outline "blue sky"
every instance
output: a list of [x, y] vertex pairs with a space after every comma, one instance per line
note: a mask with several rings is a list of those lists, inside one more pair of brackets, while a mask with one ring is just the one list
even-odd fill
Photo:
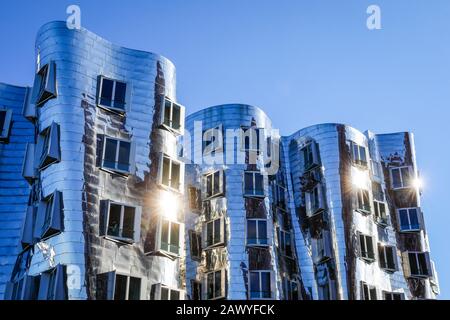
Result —
[[[209, 0], [83, 1], [47, 0], [31, 1], [0, 1], [0, 81], [21, 85], [31, 85], [34, 62], [34, 38], [39, 27], [50, 20], [66, 20], [66, 7], [70, 4], [79, 4], [82, 11], [82, 26], [120, 45], [159, 53], [171, 59], [177, 67], [178, 89], [178, 100], [192, 112], [211, 105], [235, 102], [246, 103], [262, 107], [285, 136], [300, 128], [321, 122], [342, 122], [362, 130], [369, 129], [378, 133], [402, 131], [411, 131], [415, 133], [418, 162], [425, 182], [423, 204], [433, 258], [436, 262], [442, 291], [441, 299], [450, 299], [450, 262], [449, 243], [450, 211], [446, 205], [449, 197], [450, 167], [450, 132], [448, 127], [450, 115], [450, 2], [446, 0], [370, 0], [294, 0], [290, 1], [240, 0]], [[369, 31], [366, 27], [366, 9], [371, 3], [381, 6], [382, 30]]]

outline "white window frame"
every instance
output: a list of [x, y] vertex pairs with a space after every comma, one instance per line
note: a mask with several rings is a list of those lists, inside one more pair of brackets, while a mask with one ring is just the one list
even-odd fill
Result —
[[[408, 189], [413, 187], [414, 172], [412, 166], [401, 166], [399, 167], [393, 167], [389, 169], [389, 170], [391, 185], [392, 190], [395, 190]], [[400, 176], [401, 186], [397, 187], [394, 186], [393, 173], [394, 170], [399, 170], [400, 172]], [[403, 174], [401, 169], [405, 169], [403, 168], [407, 168], [409, 172], [410, 178], [410, 185], [405, 185]]]
[[12, 123], [12, 119], [13, 111], [10, 109], [0, 109], [0, 112], [5, 112], [5, 118], [3, 124], [2, 129], [0, 132], [0, 140], [7, 140], [9, 137], [9, 135]]
[[[376, 287], [377, 286], [370, 285], [363, 281], [361, 281], [361, 300], [378, 300], [378, 291]], [[369, 297], [366, 297], [366, 295], [364, 291], [365, 287], [366, 287], [369, 294]], [[373, 290], [375, 290], [375, 297], [372, 297]], [[373, 299], [374, 298], [376, 299]]]
[[[359, 188], [356, 190], [357, 202], [357, 206], [356, 211], [357, 211], [364, 214], [371, 214], [371, 209], [372, 211], [371, 204], [371, 199], [369, 190], [363, 188]], [[360, 205], [364, 206], [364, 195], [367, 194], [367, 198], [368, 202], [367, 203], [368, 207], [366, 208], [362, 208]]]
[[179, 294], [179, 299], [177, 300], [185, 300], [185, 290], [180, 289], [172, 287], [159, 283], [154, 285], [154, 300], [163, 300], [161, 299], [162, 295], [162, 290], [165, 289], [169, 291], [168, 294], [169, 299], [167, 300], [170, 300], [172, 290], [173, 291], [177, 291]]
[[[373, 201], [374, 211], [374, 216], [375, 222], [383, 226], [387, 226], [388, 224], [387, 204], [387, 203], [383, 201], [379, 201], [374, 199]], [[384, 206], [384, 215], [382, 214], [381, 207]], [[378, 215], [377, 213], [378, 211]]]
[[[160, 157], [158, 179], [159, 185], [161, 186], [165, 189], [173, 191], [177, 193], [183, 193], [184, 183], [184, 175], [185, 169], [184, 164], [181, 160], [175, 159], [170, 156], [166, 154], [162, 153]], [[173, 163], [178, 164], [180, 169], [179, 170], [179, 176], [178, 178], [179, 184], [178, 188], [172, 186], [173, 176], [172, 178]], [[164, 168], [164, 159], [168, 159], [170, 162], [168, 176], [169, 174], [169, 183], [170, 185], [163, 184]]]
[[[217, 170], [203, 175], [204, 182], [205, 188], [205, 199], [211, 199], [215, 197], [219, 197], [224, 195], [225, 193], [225, 175], [224, 170]], [[217, 193], [214, 193], [215, 175], [218, 171], [219, 175], [219, 189]], [[208, 196], [207, 192], [208, 188], [208, 176], [212, 176], [211, 181], [211, 190], [212, 194]]]
[[[273, 281], [272, 276], [273, 278], [273, 274], [272, 270], [249, 270], [249, 288], [248, 286], [249, 294], [249, 300], [269, 300], [273, 299]], [[259, 297], [252, 297], [251, 286], [251, 273], [258, 273], [259, 275], [259, 286], [261, 290], [262, 288], [262, 279], [261, 274], [264, 273], [269, 273], [270, 283], [269, 281], [270, 287], [270, 297], [262, 297], [263, 291], [259, 291]]]
[[[354, 164], [360, 167], [367, 168], [368, 166], [368, 155], [367, 148], [352, 141], [351, 145], [351, 149], [352, 159]], [[358, 150], [356, 155], [355, 153], [355, 146]], [[364, 159], [363, 161], [361, 155], [364, 154], [365, 162]]]
[[[420, 232], [424, 227], [423, 215], [422, 211], [420, 207], [410, 207], [408, 208], [401, 208], [397, 209], [397, 215], [398, 221], [399, 231], [403, 233], [409, 233]], [[419, 227], [418, 229], [414, 228], [411, 228], [411, 215], [410, 211], [412, 210], [416, 210], [417, 214], [418, 224], [419, 222]], [[409, 229], [402, 229], [401, 218], [401, 216], [400, 211], [404, 211], [405, 209], [407, 212], [408, 221]]]
[[[378, 244], [378, 256], [379, 264], [380, 268], [389, 272], [393, 272], [397, 271], [397, 250], [395, 246], [390, 245], [386, 245], [379, 243]], [[392, 258], [394, 265], [392, 268], [388, 266], [388, 254], [386, 248], [392, 248]], [[385, 263], [386, 266], [382, 266], [382, 263]]]
[[[157, 252], [163, 253], [169, 256], [174, 257], [180, 257], [182, 252], [182, 241], [184, 238], [184, 224], [174, 220], [163, 217], [160, 217], [158, 221], [158, 225], [156, 239], [156, 244]], [[172, 224], [176, 224], [179, 226], [178, 249], [178, 253], [171, 252], [169, 246], [172, 239]], [[161, 240], [162, 234], [163, 222], [169, 222], [168, 231], [168, 244], [167, 242], [168, 250], [162, 248], [162, 238]]]
[[[131, 140], [123, 139], [107, 136], [105, 135], [103, 139], [103, 147], [101, 163], [101, 168], [105, 171], [113, 173], [120, 173], [126, 175], [131, 174], [132, 172], [132, 167], [134, 166], [133, 161], [134, 146]], [[104, 166], [105, 157], [106, 151], [106, 141], [109, 140], [113, 140], [117, 142], [116, 147], [115, 162], [115, 168], [112, 168]], [[124, 170], [117, 168], [120, 154], [120, 143], [123, 142], [128, 143], [130, 144], [129, 163], [129, 170]]]
[[[205, 249], [207, 249], [219, 246], [223, 246], [225, 243], [225, 235], [226, 231], [225, 224], [225, 219], [224, 217], [220, 217], [211, 220], [204, 223], [203, 227], [202, 238], [203, 245], [201, 246]], [[215, 221], [218, 221], [216, 220], [220, 220], [220, 228], [219, 232], [220, 232], [219, 242], [210, 244], [208, 244], [208, 224], [212, 224], [213, 228], [213, 233], [212, 238], [214, 243], [215, 233], [216, 235]]]
[[[115, 79], [101, 75], [100, 77], [99, 75], [99, 88], [97, 100], [97, 106], [108, 111], [111, 111], [115, 113], [124, 114], [127, 112], [130, 89], [130, 85], [127, 81], [123, 81]], [[111, 105], [112, 106], [105, 105], [101, 103], [102, 98], [103, 82], [104, 80], [108, 80], [113, 82]], [[124, 84], [125, 84], [126, 89], [125, 90], [124, 109], [120, 108], [114, 107], [115, 99], [115, 95], [116, 87], [118, 82]]]
[[[162, 109], [160, 115], [159, 124], [161, 127], [175, 134], [176, 135], [183, 135], [184, 133], [185, 121], [185, 107], [180, 104], [175, 102], [169, 98], [165, 96], [162, 99], [162, 105], [161, 103]], [[173, 117], [174, 105], [176, 105], [180, 110], [180, 127], [179, 129], [173, 128]], [[170, 124], [168, 125], [164, 123], [165, 118], [165, 114], [166, 102], [170, 103], [170, 119], [168, 119]]]
[[[404, 293], [400, 292], [393, 292], [383, 291], [383, 300], [405, 300], [405, 298]], [[394, 295], [396, 295], [400, 296], [400, 299], [394, 299]], [[389, 299], [387, 299], [387, 295], [388, 296], [392, 297]]]
[[[204, 275], [202, 286], [203, 296], [205, 300], [217, 300], [226, 298], [227, 292], [226, 288], [227, 278], [227, 273], [226, 269], [218, 269], [220, 270], [215, 270], [207, 272]], [[220, 295], [218, 296], [213, 296], [212, 298], [208, 298], [208, 276], [209, 274], [213, 274], [214, 283], [213, 286], [213, 294], [216, 292], [215, 287], [216, 289], [215, 273], [218, 273], [216, 272], [221, 272]]]
[[[243, 196], [246, 197], [264, 198], [265, 196], [264, 179], [264, 175], [260, 174], [262, 173], [258, 171], [244, 171], [243, 186]], [[260, 175], [262, 179], [262, 190], [263, 194], [257, 194], [256, 191], [256, 175]], [[246, 188], [245, 180], [246, 182], [245, 175], [248, 174], [252, 174], [252, 183], [251, 188], [250, 188]], [[252, 193], [246, 193], [246, 189], [252, 189]]]
[[[372, 236], [359, 232], [358, 233], [358, 239], [360, 258], [365, 261], [370, 263], [375, 261], [376, 260], [375, 243], [375, 238]], [[363, 253], [361, 243], [361, 236], [363, 236], [364, 240], [364, 246], [366, 250], [367, 255], [369, 255], [370, 251], [368, 251], [368, 247], [369, 249], [367, 238], [371, 238], [372, 246], [372, 251], [373, 257], [368, 256], [364, 256]]]
[[[105, 230], [103, 230], [104, 235], [106, 238], [120, 241], [128, 243], [139, 243], [140, 241], [141, 225], [142, 207], [118, 202], [109, 200], [105, 200], [106, 210], [106, 216], [104, 217], [105, 221]], [[120, 231], [121, 235], [119, 236], [109, 235], [108, 232], [109, 227], [110, 213], [111, 205], [117, 205], [121, 207], [120, 218]], [[134, 208], [134, 211], [133, 238], [123, 237], [122, 232], [123, 234], [123, 226], [125, 207]]]
[[[259, 247], [264, 246], [269, 246], [269, 236], [268, 221], [267, 219], [251, 218], [252, 219], [247, 219], [246, 228], [246, 242], [247, 246], [255, 246]], [[256, 239], [256, 243], [249, 243], [248, 233], [248, 222], [250, 221], [255, 221], [256, 223]], [[265, 239], [261, 239], [259, 236], [259, 224], [261, 223], [265, 223], [266, 225], [266, 234], [267, 238]], [[261, 240], [266, 240], [264, 241], [267, 243], [261, 243]]]

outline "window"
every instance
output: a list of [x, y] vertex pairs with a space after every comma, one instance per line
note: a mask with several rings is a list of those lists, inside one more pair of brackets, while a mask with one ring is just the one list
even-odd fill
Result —
[[393, 246], [387, 246], [382, 244], [378, 244], [378, 252], [379, 262], [380, 268], [390, 271], [396, 271], [396, 248]]
[[110, 272], [97, 275], [97, 290], [96, 294], [97, 300], [141, 300], [145, 291], [145, 286], [141, 282], [141, 278], [119, 274], [114, 271]]
[[333, 257], [332, 249], [331, 244], [332, 243], [331, 236], [330, 232], [327, 230], [322, 230], [320, 238], [316, 239], [311, 239], [311, 245], [312, 249], [313, 261], [317, 264], [321, 263]]
[[225, 225], [224, 218], [219, 218], [208, 222], [204, 224], [203, 230], [204, 236], [202, 237], [205, 244], [204, 247], [206, 248], [218, 245], [223, 245], [225, 242]]
[[39, 107], [49, 100], [57, 97], [56, 67], [56, 65], [54, 62], [50, 62], [42, 67], [38, 72], [35, 77], [33, 99], [35, 104]]
[[383, 296], [384, 300], [404, 300], [404, 295], [403, 293], [399, 293], [383, 291]]
[[129, 242], [140, 242], [141, 213], [141, 207], [136, 207], [118, 203], [108, 200], [102, 200], [101, 204], [102, 220], [100, 226], [100, 234], [120, 241]]
[[39, 134], [38, 141], [38, 149], [40, 153], [39, 169], [43, 170], [52, 164], [60, 161], [61, 159], [59, 140], [59, 125], [53, 122], [49, 127], [45, 129]]
[[366, 148], [355, 143], [352, 143], [352, 158], [354, 163], [360, 166], [367, 167], [368, 162], [367, 161]]
[[39, 204], [37, 211], [37, 218], [36, 224], [34, 228], [34, 238], [44, 240], [57, 234], [63, 231], [64, 226], [63, 222], [64, 218], [63, 215], [64, 208], [63, 207], [63, 201], [62, 192], [56, 191], [50, 195], [42, 200]]
[[325, 210], [325, 205], [322, 192], [322, 184], [318, 184], [314, 187], [313, 187], [311, 191], [305, 193], [306, 207], [307, 215], [310, 217], [324, 210]]
[[25, 248], [35, 243], [33, 233], [34, 225], [36, 220], [37, 212], [37, 207], [33, 205], [31, 205], [27, 207], [27, 210], [24, 224], [23, 226], [21, 242], [22, 243], [22, 247]]
[[5, 289], [4, 300], [36, 300], [38, 297], [39, 284], [40, 280], [40, 276], [26, 276], [26, 275], [19, 279], [13, 282], [8, 282]]
[[184, 167], [181, 162], [173, 159], [166, 155], [162, 155], [160, 161], [160, 176], [159, 178], [160, 184], [168, 188], [177, 192], [181, 192], [184, 182], [183, 183], [184, 175]]
[[4, 141], [8, 139], [9, 137], [10, 129], [12, 121], [12, 110], [0, 110], [0, 141]]
[[369, 193], [369, 191], [364, 189], [358, 189], [357, 192], [357, 210], [364, 213], [370, 213], [371, 211]]
[[272, 297], [271, 284], [271, 271], [250, 271], [250, 299], [269, 299]]
[[390, 171], [391, 177], [392, 189], [396, 189], [407, 188], [412, 187], [413, 183], [412, 178], [412, 168], [410, 167], [400, 167], [396, 168], [391, 168]]
[[201, 259], [202, 250], [201, 243], [201, 234], [190, 230], [189, 231], [190, 249], [191, 259], [194, 260], [200, 261]]
[[252, 172], [245, 172], [244, 175], [245, 175], [244, 182], [244, 196], [263, 197], [264, 197], [264, 185], [263, 183], [264, 179], [262, 174], [258, 172]]
[[178, 256], [180, 253], [180, 241], [182, 238], [181, 231], [182, 233], [182, 225], [179, 223], [174, 221], [170, 221], [166, 219], [161, 219], [159, 225], [157, 245], [158, 249], [169, 254]]
[[104, 138], [103, 153], [101, 165], [104, 169], [110, 170], [121, 173], [130, 173], [131, 142], [105, 136]]
[[184, 291], [166, 286], [161, 284], [155, 284], [157, 285], [153, 285], [154, 296], [154, 300], [184, 300], [185, 295]]
[[161, 115], [160, 123], [162, 127], [172, 132], [179, 134], [183, 134], [184, 129], [185, 109], [184, 107], [176, 103], [165, 97], [162, 104], [163, 108]]
[[253, 219], [249, 220], [247, 220], [247, 245], [267, 245], [268, 243], [267, 226], [267, 220]]
[[98, 100], [97, 104], [101, 107], [114, 111], [121, 113], [125, 112], [126, 105], [127, 89], [127, 83], [107, 78], [100, 76], [100, 87]]
[[274, 184], [274, 201], [276, 206], [284, 210], [288, 209], [287, 208], [286, 203], [286, 188], [282, 186], [279, 184]]
[[371, 262], [375, 260], [374, 249], [373, 242], [373, 238], [370, 236], [362, 234], [359, 234], [360, 252], [360, 257], [365, 260]]
[[202, 286], [200, 281], [196, 281], [192, 279], [191, 278], [190, 284], [191, 282], [191, 296], [192, 300], [202, 300]]
[[226, 271], [223, 269], [216, 271], [206, 273], [205, 278], [205, 285], [204, 287], [206, 291], [205, 294], [207, 300], [221, 299], [226, 297]]
[[56, 267], [41, 274], [39, 283], [38, 298], [40, 300], [67, 300], [67, 283], [66, 266], [61, 265], [57, 265]]
[[204, 131], [203, 136], [203, 155], [215, 154], [215, 153], [224, 151], [223, 150], [223, 129], [222, 124], [218, 126]]
[[247, 151], [258, 152], [260, 151], [260, 140], [263, 136], [263, 129], [259, 128], [254, 128], [242, 127], [241, 130], [241, 147], [242, 151], [249, 152]]
[[224, 174], [223, 170], [220, 170], [215, 172], [207, 174], [204, 177], [205, 182], [206, 186], [206, 197], [209, 198], [223, 195], [225, 191], [224, 190]]
[[300, 294], [299, 285], [297, 281], [295, 280], [289, 280], [287, 277], [283, 278], [283, 284], [282, 282], [283, 287], [284, 299], [287, 300], [300, 300]]
[[398, 216], [400, 223], [400, 231], [403, 232], [414, 232], [419, 231], [422, 229], [423, 223], [423, 216], [421, 211], [420, 208], [404, 208], [402, 209], [398, 209]]
[[35, 164], [35, 147], [36, 145], [32, 143], [27, 143], [26, 149], [25, 151], [25, 155], [22, 167], [22, 175], [30, 184], [31, 185], [37, 177], [37, 172]]
[[386, 204], [383, 202], [379, 202], [381, 201], [374, 200], [373, 205], [374, 203], [374, 213], [375, 221], [383, 225], [387, 225], [388, 221], [387, 219], [386, 208]]
[[319, 165], [320, 165], [318, 150], [317, 145], [315, 142], [311, 142], [302, 149], [304, 164], [304, 170], [306, 171], [311, 169]]
[[374, 176], [379, 178], [383, 177], [382, 172], [381, 166], [379, 162], [372, 160], [371, 162], [372, 172]]
[[432, 276], [432, 269], [429, 254], [428, 252], [403, 252], [402, 255], [403, 260], [404, 272], [405, 277], [427, 278]]
[[288, 257], [292, 257], [292, 248], [291, 233], [283, 230], [279, 229], [279, 234], [278, 232], [279, 238], [279, 248], [284, 255]]
[[190, 210], [194, 211], [195, 212], [201, 212], [202, 208], [202, 204], [201, 193], [200, 189], [190, 186], [189, 188], [188, 186], [189, 206]]
[[363, 282], [361, 282], [361, 299], [364, 300], [377, 300], [377, 291], [376, 287], [368, 285], [367, 283]]

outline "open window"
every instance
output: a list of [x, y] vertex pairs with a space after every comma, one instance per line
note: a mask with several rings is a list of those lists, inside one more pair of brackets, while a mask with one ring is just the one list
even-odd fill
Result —
[[377, 300], [377, 290], [375, 286], [369, 285], [366, 283], [361, 281], [361, 300]]
[[259, 172], [253, 171], [247, 171], [245, 172], [244, 173], [244, 196], [253, 197], [264, 197], [264, 179], [263, 175]]
[[11, 125], [12, 123], [12, 110], [0, 110], [0, 142], [5, 141], [7, 141], [9, 137]]
[[99, 87], [97, 101], [97, 105], [102, 108], [122, 114], [126, 112], [127, 98], [128, 94], [127, 83], [120, 81], [100, 76], [99, 79]]
[[406, 166], [402, 167], [398, 167], [392, 168], [390, 170], [391, 185], [394, 190], [398, 189], [409, 188], [413, 186], [413, 176], [414, 176], [412, 167]]
[[141, 216], [141, 207], [123, 204], [108, 200], [101, 200], [101, 212], [100, 235], [119, 241], [129, 243], [140, 243]]
[[189, 230], [189, 234], [190, 252], [190, 256], [192, 260], [200, 261], [201, 260], [202, 250], [201, 233], [196, 232], [192, 230]]
[[97, 283], [96, 300], [143, 300], [145, 296], [145, 285], [144, 281], [140, 278], [127, 275], [120, 274], [115, 271], [105, 273], [97, 274]]
[[317, 185], [313, 187], [310, 191], [306, 192], [305, 193], [306, 209], [308, 218], [309, 217], [311, 217], [318, 213], [319, 213], [325, 210], [325, 204], [322, 186], [319, 182]]
[[163, 128], [181, 136], [184, 132], [185, 110], [185, 107], [181, 105], [174, 102], [168, 98], [164, 97], [162, 102], [162, 106], [163, 110], [161, 112], [160, 124]]
[[34, 160], [35, 160], [35, 148], [36, 144], [28, 143], [26, 148], [24, 160], [22, 168], [22, 175], [31, 185], [37, 177], [37, 172]]
[[262, 270], [264, 271], [249, 271], [250, 277], [249, 281], [250, 293], [250, 299], [272, 299], [271, 278], [271, 271]]
[[312, 253], [313, 257], [313, 261], [317, 264], [321, 263], [333, 257], [333, 254], [331, 244], [331, 242], [332, 244], [330, 231], [326, 230], [322, 230], [321, 233], [321, 237], [316, 239], [314, 238], [311, 239]]
[[38, 300], [68, 300], [67, 276], [66, 271], [66, 266], [62, 265], [57, 265], [56, 267], [41, 274], [40, 281], [38, 296]]
[[265, 130], [261, 128], [249, 127], [241, 127], [240, 133], [241, 147], [241, 151], [248, 152], [260, 152], [261, 150], [261, 142], [264, 137], [263, 134], [263, 130]]
[[34, 230], [34, 225], [36, 220], [38, 207], [31, 205], [27, 207], [27, 210], [24, 224], [23, 225], [21, 243], [23, 248], [25, 248], [35, 243], [35, 239], [33, 234]]
[[203, 154], [204, 156], [209, 155], [213, 155], [217, 153], [223, 152], [224, 147], [223, 128], [222, 124], [219, 124], [221, 125], [209, 129], [204, 131], [203, 136]]
[[282, 254], [288, 257], [292, 257], [293, 253], [292, 246], [292, 241], [291, 234], [290, 232], [279, 229], [278, 232], [278, 240], [279, 248]]
[[360, 188], [356, 190], [357, 200], [357, 210], [362, 213], [366, 214], [370, 214], [371, 212], [370, 198], [369, 191], [365, 189], [361, 188]]
[[130, 141], [118, 139], [106, 136], [103, 136], [103, 148], [101, 162], [101, 168], [107, 171], [114, 172], [122, 174], [127, 174], [131, 173], [131, 168], [132, 144]]
[[160, 159], [159, 174], [159, 181], [160, 185], [169, 189], [177, 192], [181, 192], [184, 184], [184, 165], [180, 161], [173, 159], [166, 155], [162, 154]]
[[220, 170], [204, 175], [204, 181], [206, 193], [206, 198], [210, 198], [218, 196], [223, 196], [225, 193], [225, 185], [224, 172], [223, 170]]
[[320, 161], [319, 157], [318, 148], [316, 142], [312, 142], [302, 148], [301, 152], [303, 153], [304, 171], [307, 171], [317, 166], [320, 166]]
[[404, 300], [405, 298], [403, 293], [393, 292], [391, 292], [383, 291], [383, 299], [386, 300]]
[[374, 248], [374, 244], [373, 237], [360, 233], [359, 236], [359, 251], [360, 257], [364, 260], [368, 262], [373, 262], [375, 259]]
[[418, 208], [402, 208], [397, 210], [398, 214], [398, 218], [400, 230], [400, 232], [418, 232], [423, 229], [423, 215], [421, 209], [417, 207]]
[[263, 219], [247, 219], [247, 245], [252, 246], [264, 246], [268, 245], [268, 239], [267, 220]]
[[297, 280], [291, 280], [287, 277], [283, 277], [282, 288], [283, 288], [284, 300], [301, 300], [300, 290], [299, 288], [299, 284]]
[[352, 157], [353, 163], [359, 166], [363, 167], [367, 167], [368, 165], [367, 156], [367, 152], [365, 147], [352, 142]]
[[393, 246], [389, 246], [379, 243], [378, 246], [378, 256], [380, 268], [390, 272], [394, 272], [397, 270], [397, 266], [396, 262], [397, 258], [396, 248]]
[[153, 298], [155, 300], [185, 300], [185, 291], [160, 284], [156, 284], [152, 286]]
[[56, 66], [55, 62], [51, 61], [40, 69], [36, 75], [33, 88], [34, 88], [33, 99], [36, 106], [39, 107], [46, 103], [49, 100], [57, 97], [57, 91], [56, 70]]
[[386, 204], [387, 203], [375, 200], [373, 201], [374, 207], [374, 214], [375, 222], [376, 222], [381, 225], [385, 226], [388, 224], [388, 220], [386, 210]]
[[206, 249], [212, 247], [223, 245], [225, 244], [225, 219], [222, 217], [204, 223], [203, 228], [203, 234], [202, 238], [204, 243], [203, 246]]
[[194, 212], [200, 213], [202, 210], [202, 205], [201, 190], [192, 186], [189, 186], [188, 189], [189, 205], [189, 209]]
[[183, 229], [183, 225], [177, 222], [163, 218], [159, 219], [158, 229], [156, 243], [157, 247], [157, 251], [176, 257], [180, 255], [181, 251], [181, 239], [185, 238], [182, 236]]
[[420, 278], [428, 278], [432, 276], [432, 268], [430, 260], [429, 252], [402, 252], [403, 265], [404, 273], [405, 277]]
[[34, 238], [44, 240], [51, 237], [56, 235], [62, 232], [64, 228], [64, 218], [63, 195], [61, 191], [56, 191], [40, 201], [37, 211], [37, 215], [36, 222], [34, 229]]
[[214, 271], [206, 273], [204, 279], [204, 284], [202, 285], [203, 291], [204, 289], [203, 296], [208, 300], [215, 300], [222, 299], [226, 298], [226, 291], [227, 273], [225, 269]]
[[38, 148], [40, 156], [39, 163], [39, 169], [43, 170], [52, 164], [61, 161], [60, 142], [60, 132], [59, 125], [53, 122], [50, 126], [45, 129], [39, 134], [38, 141]]

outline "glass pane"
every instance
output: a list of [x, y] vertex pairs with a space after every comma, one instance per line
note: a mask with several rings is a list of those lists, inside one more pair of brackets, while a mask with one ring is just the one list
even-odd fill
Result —
[[218, 271], [214, 273], [215, 280], [214, 287], [214, 297], [219, 297], [222, 295], [221, 292], [221, 283], [222, 285], [221, 276], [222, 272], [220, 271]]
[[213, 222], [209, 222], [208, 224], [207, 222], [207, 245], [209, 246], [213, 245], [213, 238], [214, 240], [213, 233]]
[[207, 276], [207, 298], [210, 299], [214, 298], [214, 273], [209, 273]]
[[368, 236], [366, 238], [366, 242], [367, 248], [366, 248], [368, 253], [368, 257], [373, 259], [374, 257], [373, 242], [372, 237]]
[[116, 140], [110, 139], [106, 139], [105, 146], [105, 153], [103, 162], [103, 166], [107, 168], [116, 169], [116, 157], [117, 145], [118, 141]]
[[127, 281], [127, 277], [122, 275], [118, 275], [117, 273], [116, 277], [115, 286], [114, 300], [126, 300], [127, 295], [126, 294]]
[[394, 259], [395, 255], [395, 252], [393, 247], [386, 247], [387, 265], [388, 268], [393, 269], [395, 268], [395, 263]]
[[171, 252], [175, 254], [179, 254], [179, 247], [180, 225], [176, 223], [171, 223], [170, 251]]
[[170, 101], [166, 100], [165, 99], [164, 113], [164, 117], [163, 124], [167, 126], [171, 126], [171, 121], [170, 117], [171, 111], [171, 105], [172, 105]]
[[219, 219], [218, 219], [214, 221], [214, 244], [220, 243], [221, 241], [221, 227], [220, 229], [221, 224], [221, 220]]
[[181, 109], [179, 105], [173, 104], [172, 117], [172, 128], [176, 130], [178, 130], [180, 129], [180, 125]]
[[126, 84], [122, 82], [116, 82], [115, 92], [114, 103], [114, 107], [116, 108], [123, 109], [125, 108], [126, 90]]
[[44, 223], [42, 226], [42, 231], [47, 231], [48, 227], [49, 229], [51, 225], [52, 216], [53, 202], [53, 197], [52, 195], [46, 203], [45, 216]]
[[402, 175], [403, 181], [403, 185], [404, 187], [408, 187], [411, 186], [411, 180], [409, 168], [405, 167], [407, 168], [401, 168]]
[[427, 265], [426, 256], [425, 254], [418, 254], [418, 259], [420, 271], [421, 276], [422, 275], [428, 275], [428, 269]]
[[258, 298], [262, 297], [260, 295], [261, 288], [260, 287], [260, 280], [259, 273], [257, 272], [250, 272], [250, 297], [253, 298]]
[[418, 264], [416, 260], [416, 254], [414, 253], [409, 253], [408, 255], [409, 259], [410, 269], [412, 275], [418, 275], [419, 273], [419, 268]]
[[162, 180], [162, 184], [166, 186], [170, 187], [170, 164], [171, 162], [169, 158], [164, 157], [163, 160]]
[[167, 251], [169, 251], [169, 222], [165, 220], [162, 221], [161, 236], [161, 249]]
[[401, 230], [408, 230], [410, 229], [408, 217], [408, 211], [404, 209], [400, 210], [399, 209], [400, 222], [401, 226]]
[[102, 90], [101, 95], [100, 104], [104, 106], [112, 106], [112, 97], [113, 85], [113, 81], [108, 79], [103, 79], [102, 84]]
[[392, 184], [394, 188], [398, 188], [402, 187], [402, 185], [400, 175], [400, 170], [398, 169], [393, 169], [392, 172]]
[[213, 195], [215, 195], [221, 193], [220, 186], [220, 171], [218, 171], [214, 173], [214, 180]]
[[362, 164], [365, 164], [367, 162], [366, 155], [366, 151], [364, 147], [360, 147], [360, 162], [361, 160]]
[[418, 210], [416, 209], [409, 209], [410, 226], [412, 230], [420, 229], [419, 221], [418, 216]]
[[134, 232], [135, 212], [135, 208], [133, 207], [124, 207], [124, 215], [123, 226], [122, 237], [132, 239], [134, 238]]
[[120, 235], [120, 227], [121, 211], [121, 207], [123, 206], [116, 204], [111, 204], [110, 206], [109, 219], [108, 226], [107, 235], [119, 237]]
[[367, 247], [366, 249], [365, 239], [364, 235], [360, 235], [360, 245], [361, 255], [364, 257], [366, 257], [367, 253]]
[[0, 111], [0, 135], [3, 130], [3, 128], [6, 116], [6, 111]]
[[207, 197], [208, 197], [212, 196], [212, 182], [213, 176], [212, 174], [207, 176], [207, 183], [206, 181], [207, 187], [206, 185], [207, 189]]
[[269, 272], [268, 272], [262, 272], [261, 275], [261, 280], [262, 294], [262, 298], [270, 298], [271, 296], [270, 274]]
[[355, 144], [353, 144], [353, 159], [357, 161], [359, 160], [359, 146]]
[[129, 290], [128, 299], [131, 300], [140, 300], [141, 288], [141, 279], [133, 277], [130, 277]]
[[161, 291], [160, 300], [169, 300], [169, 289], [167, 288], [161, 287]]
[[285, 248], [286, 254], [287, 256], [291, 256], [292, 254], [291, 238], [290, 233], [285, 233], [285, 240], [286, 250]]
[[170, 295], [170, 300], [180, 300], [180, 292], [177, 290], [171, 290]]
[[254, 220], [248, 220], [247, 223], [247, 240], [248, 244], [256, 244], [256, 236], [257, 238], [256, 229], [256, 221]]
[[264, 195], [263, 184], [263, 176], [260, 174], [256, 174], [255, 177], [255, 194], [258, 195]]
[[244, 193], [247, 194], [253, 195], [254, 194], [253, 189], [253, 173], [249, 173], [245, 172], [244, 190], [245, 188]]
[[259, 243], [262, 244], [267, 244], [267, 222], [265, 221], [259, 221], [258, 224], [258, 233]]
[[51, 273], [50, 277], [49, 282], [47, 293], [47, 299], [50, 300], [54, 300], [55, 298], [55, 294], [56, 276], [56, 269], [54, 269]]
[[131, 143], [123, 141], [120, 141], [119, 154], [118, 165], [118, 169], [121, 170], [125, 171], [129, 171], [130, 167], [130, 155]]
[[180, 164], [172, 161], [171, 183], [171, 187], [177, 190], [180, 188]]

